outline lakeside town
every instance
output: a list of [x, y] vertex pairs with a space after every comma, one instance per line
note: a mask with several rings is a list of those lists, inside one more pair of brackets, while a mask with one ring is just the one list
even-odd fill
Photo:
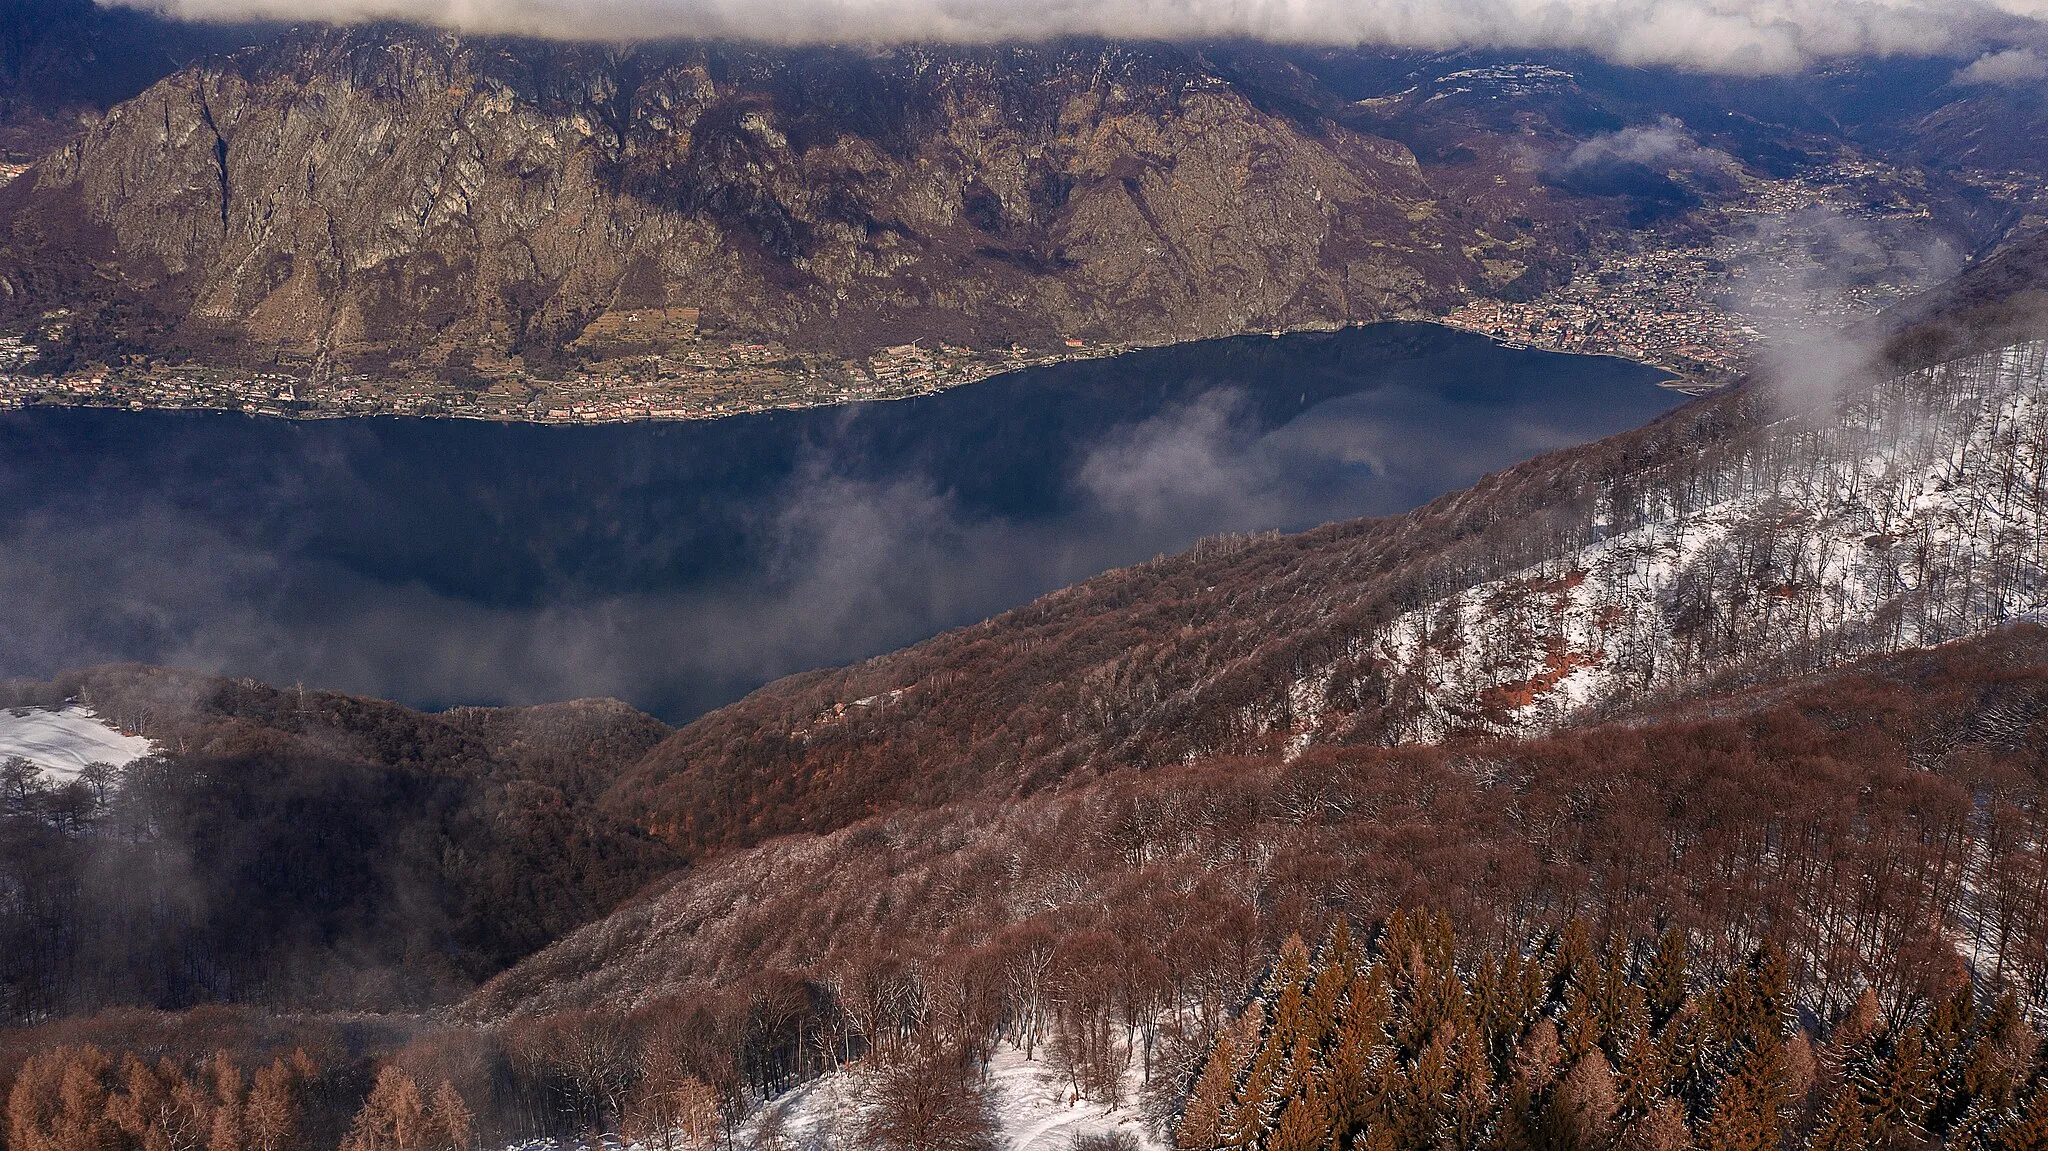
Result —
[[[1473, 299], [1449, 314], [1444, 323], [1513, 345], [1565, 352], [1621, 356], [1672, 372], [1677, 390], [1700, 393], [1730, 382], [1748, 370], [1764, 346], [1840, 329], [1952, 274], [1962, 258], [1928, 242], [1918, 225], [1932, 217], [1913, 173], [1866, 158], [1852, 156], [1794, 180], [1742, 179], [1742, 195], [1694, 215], [1708, 241], [1669, 243], [1660, 232], [1637, 232], [1632, 245], [1595, 248], [1569, 282], [1530, 300]], [[1962, 179], [2020, 216], [2015, 233], [2048, 224], [2048, 189], [2025, 173], [1965, 172]]]
[[301, 419], [394, 415], [565, 424], [707, 419], [752, 412], [899, 399], [929, 394], [1023, 368], [1118, 355], [1135, 349], [1133, 345], [1068, 339], [1058, 349], [976, 349], [921, 342], [886, 348], [861, 361], [798, 353], [774, 344], [687, 345], [657, 354], [601, 361], [597, 369], [553, 379], [518, 371], [471, 385], [431, 378], [386, 379], [358, 373], [319, 377], [282, 370], [253, 371], [194, 365], [98, 366], [57, 376], [34, 372], [37, 348], [19, 336], [0, 336], [0, 409], [47, 405], [148, 409], [237, 411], [253, 415]]

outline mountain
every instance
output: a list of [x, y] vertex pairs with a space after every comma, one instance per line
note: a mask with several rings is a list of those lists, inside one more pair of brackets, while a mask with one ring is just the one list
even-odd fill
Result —
[[1883, 260], [1916, 265], [1922, 249], [1973, 253], [1997, 244], [2023, 218], [2031, 175], [1994, 194], [1963, 151], [1912, 134], [1913, 116], [1966, 115], [1988, 98], [1950, 87], [1933, 66], [1853, 70], [1773, 85], [1643, 73], [1579, 58], [1065, 42], [1034, 46], [775, 49], [671, 42], [609, 47], [447, 35], [388, 25], [294, 31], [181, 69], [120, 104], [0, 193], [0, 323], [30, 333], [46, 367], [169, 361], [482, 387], [514, 378], [590, 370], [607, 379], [667, 371], [647, 355], [680, 352], [691, 367], [853, 379], [876, 352], [921, 340], [988, 356], [1128, 345], [1446, 313], [1471, 296], [1527, 301], [1571, 279], [1591, 253], [1710, 240], [1752, 217], [1717, 213], [1771, 179], [1814, 180], [1878, 219]]
[[171, 346], [201, 357], [329, 362], [368, 369], [475, 370], [477, 356], [555, 356], [581, 336], [610, 339], [606, 316], [656, 309], [680, 327], [846, 355], [922, 337], [990, 348], [1076, 337], [1155, 341], [1441, 309], [1494, 247], [1526, 247], [1534, 222], [1515, 228], [1494, 210], [1452, 213], [1404, 147], [1271, 108], [1191, 50], [1103, 47], [777, 52], [703, 45], [622, 49], [470, 40], [389, 28], [311, 33], [183, 71], [119, 108], [9, 191], [5, 292], [15, 313], [67, 305], [105, 351]]
[[[977, 950], [1022, 947], [1038, 932], [1096, 947], [1101, 932], [1164, 964], [1183, 995], [1256, 978], [1260, 948], [1296, 931], [1314, 939], [1333, 908], [1363, 923], [1415, 906], [1445, 910], [1475, 937], [1531, 938], [1581, 912], [1612, 929], [1653, 934], [1661, 922], [1697, 932], [1695, 962], [1718, 968], [1740, 960], [1753, 939], [1769, 933], [1800, 956], [1802, 976], [1843, 991], [1866, 972], [1900, 961], [1891, 977], [1940, 983], [1957, 950], [2000, 948], [2012, 965], [2040, 970], [2048, 921], [2030, 920], [2033, 896], [1990, 883], [1989, 823], [2019, 819], [2041, 791], [2039, 737], [2048, 718], [2048, 629], [2030, 622], [1946, 646], [1856, 661], [1842, 668], [1521, 740], [1469, 739], [1401, 747], [1314, 748], [1299, 756], [1208, 757], [1076, 781], [1011, 800], [980, 798], [879, 814], [827, 835], [790, 834], [668, 877], [634, 901], [488, 982], [457, 1010], [470, 1021], [636, 1006], [718, 990], [758, 995], [777, 978], [839, 979], [845, 989], [868, 967], [934, 962], [933, 983], [970, 976]], [[1801, 912], [1828, 902], [1828, 889], [1890, 858], [1903, 885], [1841, 920]], [[1998, 792], [1984, 825], [1966, 830], [1971, 786]], [[1915, 899], [1944, 905], [1935, 937], [1909, 925]]]
[[102, 7], [89, 0], [8, 0], [0, 5], [0, 162], [28, 162], [82, 133], [91, 120], [182, 67], [205, 56], [253, 44], [279, 31], [271, 28], [183, 23], [131, 8]]
[[[1418, 907], [1443, 939], [1433, 953], [1465, 981], [1437, 1000], [1399, 995], [1394, 1002], [1455, 1020], [1520, 996], [1569, 999], [1570, 1009], [1509, 1014], [1505, 1040], [1469, 1062], [1479, 1106], [1537, 1115], [1558, 1095], [1516, 1076], [1546, 1026], [1573, 1036], [1559, 1065], [1607, 1057], [1586, 1017], [1602, 1000], [1574, 962], [1622, 975], [1678, 964], [1677, 991], [1730, 978], [1764, 957], [1780, 1000], [1814, 1023], [1771, 1022], [1815, 1048], [1849, 1016], [1896, 1010], [1894, 1027], [1918, 1026], [1979, 978], [1979, 1005], [2032, 1003], [2048, 950], [2037, 890], [2039, 848], [2019, 846], [2040, 804], [2048, 631], [2027, 625], [1633, 718], [1530, 738], [1221, 758], [1120, 772], [1011, 800], [977, 799], [879, 814], [827, 835], [787, 835], [682, 872], [491, 981], [456, 1009], [448, 1038], [393, 1058], [423, 1080], [506, 1058], [525, 1071], [464, 1089], [508, 1141], [550, 1129], [520, 1117], [536, 1096], [623, 1130], [661, 1130], [659, 1093], [682, 1081], [725, 1093], [739, 1146], [775, 1146], [777, 1117], [825, 1112], [828, 1131], [911, 1100], [1006, 1109], [985, 1124], [1021, 1142], [1075, 1114], [1054, 1101], [1020, 1111], [1007, 1077], [1036, 1073], [1085, 1110], [1169, 1146], [1229, 1146], [1193, 1141], [1199, 1081], [1220, 1034], [1291, 1012], [1267, 979], [1305, 939], [1341, 953], [1349, 923], [1394, 980], [1415, 966], [1399, 926]], [[1628, 1045], [1721, 1035], [1720, 1024], [1644, 1023], [1622, 998], [1609, 1015], [1622, 1069], [1645, 1067]], [[1701, 1059], [1677, 1098], [1682, 1127], [1707, 1128], [1740, 1061]], [[962, 1073], [900, 1080], [923, 1044], [960, 1055]], [[1430, 1075], [1427, 1040], [1388, 1038], [1409, 1054], [1374, 1063], [1396, 1077]], [[1793, 1086], [1783, 1120], [1797, 1147], [1820, 1123]], [[1956, 1148], [1960, 1105], [1924, 1114], [1929, 1141]], [[1624, 1122], [1652, 1109], [1641, 1100], [1613, 1109]], [[539, 1041], [560, 1054], [516, 1062]], [[1277, 1107], [1245, 1113], [1270, 1126]], [[2013, 1124], [2012, 1109], [1980, 1122]]]
[[[2034, 1147], [2048, 1122], [2032, 1020], [2048, 1001], [2048, 856], [2040, 831], [2048, 738], [2048, 238], [1965, 163], [2036, 164], [2029, 141], [1987, 146], [1976, 117], [2025, 93], [1974, 94], [1950, 61], [1863, 65], [1783, 81], [1659, 77], [1568, 60], [1151, 45], [779, 50], [722, 45], [560, 46], [375, 28], [306, 31], [166, 77], [0, 191], [8, 315], [69, 332], [77, 352], [468, 373], [708, 334], [830, 360], [921, 330], [952, 340], [1162, 339], [1543, 294], [1593, 245], [1671, 239], [1713, 252], [1715, 196], [1763, 171], [1814, 174], [1879, 220], [1938, 218], [1965, 272], [1861, 325], [1777, 348], [1766, 369], [1630, 433], [1532, 460], [1401, 516], [1205, 541], [886, 656], [784, 679], [676, 731], [611, 701], [425, 714], [377, 701], [155, 669], [113, 667], [5, 687], [0, 704], [88, 706], [160, 747], [119, 776], [50, 787], [11, 767], [0, 803], [0, 988], [19, 1027], [0, 1032], [7, 1148], [156, 1145], [206, 1129], [221, 1146], [438, 1148], [573, 1139], [654, 1145], [980, 1147], [1055, 1130], [1003, 1086], [1038, 1070], [1054, 1106], [1098, 1112], [1088, 1147]], [[843, 1117], [850, 1131], [778, 1128], [790, 1115]]]
[[[1733, 997], [1772, 987], [1771, 1031], [1844, 1077], [1869, 1037], [1853, 1020], [1890, 1010], [1892, 1043], [1940, 1022], [1973, 984], [2034, 1004], [2047, 953], [2037, 895], [2041, 725], [2048, 711], [2040, 512], [2048, 331], [2009, 326], [2048, 269], [2048, 239], [2036, 238], [1836, 348], [1839, 360], [1702, 398], [1643, 430], [1535, 460], [1408, 515], [1280, 536], [1224, 539], [1093, 580], [993, 620], [854, 667], [793, 677], [676, 732], [624, 775], [602, 802], [697, 860], [486, 984], [452, 1013], [474, 1046], [410, 1063], [424, 1076], [535, 1034], [586, 1045], [546, 1066], [571, 1079], [604, 1057], [636, 1082], [723, 1084], [744, 1145], [772, 1146], [778, 1123], [850, 1122], [921, 1099], [1006, 1109], [1019, 1052], [1110, 1121], [1197, 1148], [1203, 1075], [1237, 1027], [1259, 1035], [1359, 995], [1358, 984], [1281, 991], [1290, 954], [1346, 955], [1351, 924], [1366, 924], [1397, 1010], [1419, 1012], [1418, 1033], [1388, 1031], [1394, 1079], [1434, 1076], [1459, 1028], [1427, 1029], [1530, 997], [1481, 1050], [1458, 1057], [1490, 1124], [1555, 1116], [1565, 1089], [1518, 1069], [1546, 1060], [1640, 1082], [1647, 1048], [1724, 1037]], [[1719, 1131], [1744, 1091], [1739, 1048], [1666, 1087], [1674, 1131]], [[1692, 1018], [1640, 1019], [1616, 987], [1676, 961], [1674, 992], [1719, 986]], [[1793, 1071], [1781, 1135], [1804, 1147], [1841, 1118], [1889, 1115], [1881, 1101], [1807, 1104]], [[1964, 1123], [1965, 1099], [1915, 1120], [1935, 1145], [2019, 1124], [2017, 1094], [2004, 1111]], [[1241, 1066], [1224, 1087], [1276, 1145], [1290, 1125]], [[1408, 934], [1419, 921], [1452, 989], [1424, 998]], [[669, 1058], [662, 1035], [726, 1036], [742, 1053]], [[585, 1089], [579, 1104], [630, 1129], [656, 1112]], [[1001, 1132], [1038, 1131], [1065, 1112], [1048, 1112], [986, 1120]], [[1657, 1110], [1649, 1096], [1599, 1112], [1622, 1126]], [[967, 1068], [956, 1080], [917, 1061], [926, 1044]], [[506, 1114], [532, 1087], [477, 1089]]]

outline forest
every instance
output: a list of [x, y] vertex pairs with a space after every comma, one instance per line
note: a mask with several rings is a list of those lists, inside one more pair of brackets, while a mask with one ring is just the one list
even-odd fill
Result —
[[590, 800], [610, 769], [640, 755], [668, 732], [666, 726], [615, 703], [512, 710], [468, 709], [430, 717], [392, 704], [151, 669], [116, 667], [45, 684], [6, 684], [4, 707], [84, 701], [165, 750], [120, 769], [93, 769], [59, 785], [22, 760], [0, 766], [0, 1019], [16, 1022], [124, 1005], [171, 1008], [214, 1002], [384, 1010], [444, 1002], [612, 906], [675, 862], [671, 853], [634, 829], [594, 812]]
[[[1023, 1051], [1082, 1097], [1140, 1107], [1160, 1136], [1201, 1147], [1203, 1109], [1275, 1125], [1228, 1146], [1278, 1147], [1295, 1088], [1324, 1092], [1356, 980], [1383, 981], [1387, 1008], [1366, 1054], [1405, 1081], [1438, 1058], [1486, 1099], [1431, 1111], [1345, 1077], [1357, 1098], [1323, 1117], [1365, 1146], [1618, 1146], [1626, 1139], [1706, 1138], [1742, 1090], [1782, 1141], [1821, 1139], [1843, 1075], [1861, 1086], [1918, 1043], [1939, 1085], [1903, 1112], [1873, 1101], [1852, 1120], [1884, 1128], [1884, 1146], [2013, 1146], [2034, 1090], [2030, 1046], [1993, 1096], [1954, 1087], [1983, 1043], [2024, 1048], [2007, 1017], [2035, 1018], [2048, 996], [2048, 863], [2039, 844], [2048, 714], [2048, 630], [2025, 624], [1976, 641], [1865, 662], [1844, 672], [1547, 737], [1213, 760], [1103, 779], [1006, 803], [976, 801], [879, 815], [827, 835], [786, 837], [679, 871], [432, 1015], [280, 1017], [248, 1007], [106, 1012], [16, 1028], [0, 1044], [11, 1147], [73, 1147], [66, 1092], [113, 1116], [154, 1082], [215, 1124], [246, 1123], [258, 1073], [297, 1102], [291, 1146], [423, 1149], [610, 1131], [702, 1147], [736, 1135], [759, 1101], [824, 1074], [852, 1075], [865, 1092], [864, 1124], [842, 1147], [975, 1147], [989, 1139], [984, 1077], [997, 1051]], [[1298, 981], [1335, 1003], [1334, 1031], [1272, 1033]], [[90, 1146], [170, 1146], [112, 1124]], [[1346, 934], [1356, 941], [1355, 971], [1324, 977]], [[1632, 1060], [1643, 1043], [1664, 1052], [1660, 1081]], [[1505, 980], [1516, 983], [1511, 1006], [1483, 1006]], [[1614, 1017], [1587, 1023], [1588, 996]]]
[[1769, 940], [1710, 979], [1693, 979], [1684, 938], [1675, 929], [1650, 942], [1617, 937], [1595, 944], [1578, 920], [1532, 949], [1510, 949], [1463, 963], [1447, 917], [1421, 913], [1391, 917], [1369, 947], [1358, 946], [1343, 921], [1314, 957], [1297, 936], [1285, 941], [1257, 1000], [1217, 1038], [1186, 1104], [1175, 1145], [1182, 1151], [1251, 1147], [1288, 1151], [1344, 1146], [1385, 1150], [1438, 1147], [1757, 1151], [1926, 1147], [2027, 1150], [2048, 1144], [2048, 1087], [2039, 1037], [2010, 991], [1986, 998], [1959, 967], [1951, 984], [1888, 1007], [1872, 989], [1815, 1033], [1793, 994], [1784, 956]]
[[[1917, 370], [1797, 413], [1757, 385], [1722, 391], [1635, 433], [1532, 461], [1403, 517], [1207, 543], [1105, 576], [890, 656], [783, 680], [678, 732], [615, 702], [424, 713], [336, 694], [131, 666], [0, 685], [0, 706], [88, 705], [161, 754], [56, 786], [15, 765], [0, 775], [0, 1151], [444, 1151], [616, 1136], [664, 1151], [791, 1142], [757, 1123], [763, 1101], [830, 1078], [858, 1103], [847, 1125], [804, 1146], [913, 1151], [994, 1148], [993, 1069], [1022, 1057], [1077, 1099], [1139, 1112], [1154, 1141], [1184, 1148], [2048, 1148], [2048, 1094], [2036, 1024], [2048, 1003], [2048, 629], [2039, 624], [2048, 370], [2039, 345]], [[1560, 685], [1593, 654], [1544, 618], [1609, 628], [1615, 689], [1527, 725], [1484, 712]], [[1630, 581], [1581, 558], [1617, 555], [1629, 536], [1705, 558]], [[1438, 623], [1448, 617], [1510, 620], [1498, 635]], [[1432, 685], [1484, 706], [1430, 712]], [[1982, 351], [1945, 329], [1925, 337], [1944, 353]]]

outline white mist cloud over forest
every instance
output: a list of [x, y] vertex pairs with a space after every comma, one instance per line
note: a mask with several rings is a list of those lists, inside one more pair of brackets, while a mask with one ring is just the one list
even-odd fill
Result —
[[733, 37], [786, 43], [924, 41], [985, 42], [1069, 36], [1182, 39], [1242, 37], [1321, 45], [1375, 44], [1440, 50], [1463, 47], [1588, 50], [1624, 64], [1674, 66], [1730, 73], [1782, 73], [1831, 56], [1911, 54], [1975, 55], [2040, 35], [2048, 0], [1032, 0], [542, 0], [118, 0], [182, 19], [358, 22], [394, 18], [477, 33], [502, 33], [589, 40], [626, 40], [668, 37]]

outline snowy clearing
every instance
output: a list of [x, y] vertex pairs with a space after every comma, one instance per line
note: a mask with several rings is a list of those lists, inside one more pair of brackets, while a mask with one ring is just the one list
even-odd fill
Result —
[[[1026, 1060], [1021, 1051], [1004, 1045], [998, 1049], [989, 1066], [988, 1089], [997, 1130], [995, 1146], [999, 1151], [1070, 1151], [1079, 1140], [1120, 1133], [1134, 1151], [1169, 1151], [1169, 1145], [1149, 1135], [1134, 1104], [1142, 1082], [1135, 1068], [1129, 1073], [1126, 1105], [1112, 1110], [1091, 1102], [1073, 1102], [1064, 1084], [1043, 1060]], [[763, 1103], [733, 1131], [728, 1146], [735, 1151], [864, 1151], [852, 1131], [860, 1110], [864, 1070], [856, 1064], [818, 1077]], [[503, 1151], [647, 1151], [659, 1143], [627, 1141], [609, 1134], [597, 1139], [566, 1143], [544, 1138], [509, 1145]], [[677, 1147], [696, 1146], [684, 1140]]]
[[[989, 1087], [1003, 1151], [1066, 1151], [1078, 1139], [1123, 1131], [1141, 1151], [1164, 1151], [1164, 1146], [1148, 1134], [1133, 1105], [1113, 1110], [1091, 1102], [1071, 1102], [1069, 1092], [1043, 1060], [1026, 1060], [1021, 1051], [1001, 1045], [990, 1064]], [[849, 1132], [859, 1108], [859, 1070], [835, 1071], [767, 1102], [738, 1133], [737, 1146], [748, 1148], [790, 1147], [804, 1151], [854, 1151], [856, 1146]], [[1134, 1070], [1128, 1092], [1134, 1102], [1140, 1084]]]
[[123, 734], [85, 707], [72, 706], [57, 710], [34, 708], [0, 709], [0, 761], [17, 756], [30, 760], [59, 782], [74, 780], [91, 762], [102, 762], [119, 767], [152, 753], [152, 743], [146, 738]]

